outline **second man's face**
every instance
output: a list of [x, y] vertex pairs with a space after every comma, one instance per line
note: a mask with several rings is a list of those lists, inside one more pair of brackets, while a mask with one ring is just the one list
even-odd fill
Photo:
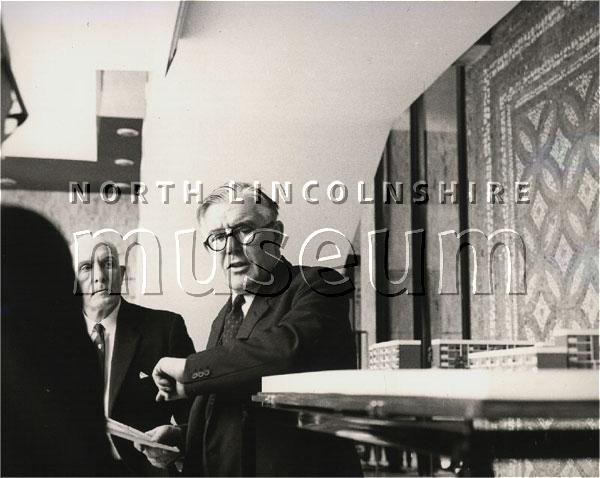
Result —
[[[218, 260], [231, 290], [238, 293], [245, 291], [255, 292], [259, 286], [258, 282], [266, 282], [279, 259], [280, 254], [279, 250], [280, 234], [283, 230], [282, 222], [276, 221], [269, 225], [268, 229], [274, 229], [280, 233], [265, 231], [255, 235], [252, 241], [247, 244], [242, 244], [233, 236], [228, 237], [223, 250], [215, 252], [218, 256]], [[226, 202], [213, 204], [207, 209], [201, 221], [201, 228], [204, 240], [212, 233], [221, 233], [229, 228], [233, 229], [242, 226], [246, 230], [259, 229], [267, 225], [269, 221], [265, 220], [266, 212], [264, 206], [256, 205], [251, 198], [246, 198], [245, 204], [230, 204]]]
[[80, 260], [77, 266], [77, 277], [83, 297], [84, 310], [88, 313], [110, 313], [119, 301], [123, 276], [119, 263], [118, 255], [106, 244], [86, 245], [80, 251]]

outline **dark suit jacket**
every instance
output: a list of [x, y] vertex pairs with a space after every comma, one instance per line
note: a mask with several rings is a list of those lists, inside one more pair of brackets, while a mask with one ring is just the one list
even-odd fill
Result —
[[[152, 370], [160, 358], [167, 356], [184, 358], [195, 351], [181, 316], [170, 312], [151, 309], [132, 304], [122, 300], [118, 315], [114, 347], [112, 358], [109, 394], [109, 416], [118, 421], [144, 431], [169, 423], [173, 414], [179, 424], [186, 422], [190, 401], [168, 402], [155, 402], [157, 390], [152, 378]], [[151, 466], [144, 455], [135, 450], [131, 442], [113, 437], [113, 442], [125, 464], [135, 475], [160, 474], [160, 470]]]
[[259, 391], [262, 376], [298, 372], [353, 368], [355, 361], [353, 342], [348, 317], [348, 297], [341, 288], [326, 284], [321, 275], [331, 281], [342, 277], [333, 270], [293, 266], [283, 258], [275, 269], [273, 285], [259, 289], [233, 343], [227, 346], [217, 345], [226, 314], [232, 301], [226, 304], [213, 323], [206, 351], [189, 356], [185, 368], [185, 389], [188, 396], [196, 396], [189, 418], [184, 469], [185, 474], [226, 476], [247, 475], [271, 476], [300, 475], [360, 475], [360, 465], [352, 443], [330, 436], [277, 428], [264, 421], [255, 421], [250, 402], [251, 395]]

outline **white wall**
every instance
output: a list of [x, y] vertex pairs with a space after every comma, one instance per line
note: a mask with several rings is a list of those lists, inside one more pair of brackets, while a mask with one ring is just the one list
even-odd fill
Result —
[[11, 55], [11, 66], [29, 114], [28, 118], [3, 145], [3, 156], [85, 160], [94, 162], [97, 156], [96, 131], [97, 98], [96, 70], [165, 71], [170, 41], [177, 14], [178, 2], [99, 1], [91, 2], [52, 1], [47, 2], [29, 1], [15, 1], [2, 3], [2, 21]]

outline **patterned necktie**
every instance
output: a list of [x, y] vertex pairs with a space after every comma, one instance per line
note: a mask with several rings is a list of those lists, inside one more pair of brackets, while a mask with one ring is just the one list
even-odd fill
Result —
[[241, 294], [236, 296], [230, 311], [225, 318], [221, 339], [221, 344], [226, 345], [234, 341], [243, 319], [243, 315], [242, 306], [245, 302], [244, 296]]
[[94, 345], [97, 353], [101, 374], [104, 381], [105, 371], [105, 343], [104, 332], [105, 330], [103, 325], [97, 322], [94, 326], [93, 330], [95, 334], [93, 340]]

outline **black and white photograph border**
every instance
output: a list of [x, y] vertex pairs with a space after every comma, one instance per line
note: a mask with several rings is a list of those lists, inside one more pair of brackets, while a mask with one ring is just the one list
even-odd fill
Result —
[[598, 476], [599, 460], [599, 8], [599, 1], [421, 1], [378, 2], [78, 1], [3, 1], [0, 7], [2, 30], [2, 147], [0, 169], [2, 220], [2, 476], [154, 476], [158, 474], [224, 476]]

